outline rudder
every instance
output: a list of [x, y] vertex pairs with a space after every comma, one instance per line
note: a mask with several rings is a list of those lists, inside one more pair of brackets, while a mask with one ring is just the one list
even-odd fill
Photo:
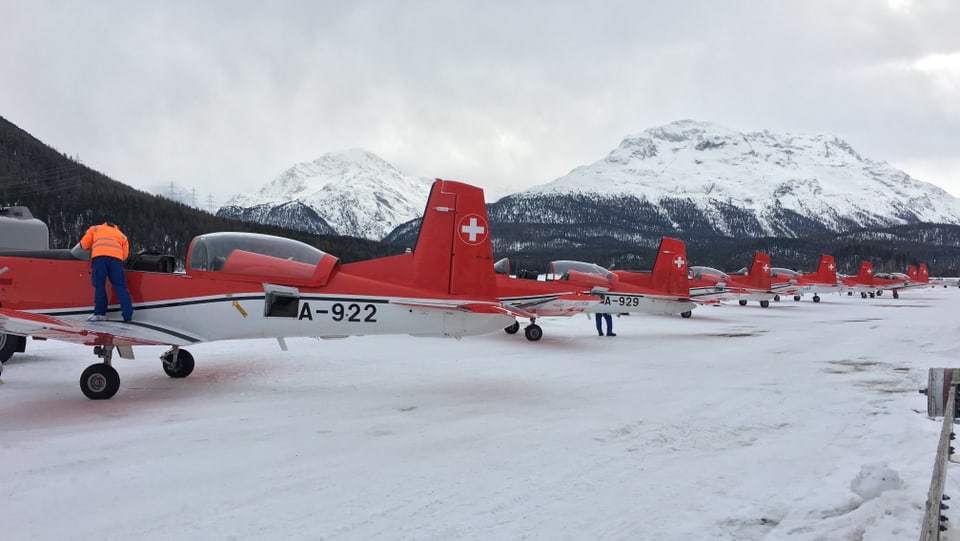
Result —
[[818, 279], [824, 282], [831, 283], [837, 283], [837, 275], [835, 261], [833, 255], [823, 254], [821, 257], [817, 272]]
[[416, 286], [428, 289], [437, 289], [451, 294], [496, 297], [496, 286], [492, 247], [483, 189], [457, 181], [437, 179], [431, 189], [413, 256], [414, 278]]
[[684, 241], [667, 237], [662, 237], [652, 272], [651, 284], [653, 288], [665, 291], [669, 294], [688, 298], [690, 294], [688, 276], [688, 266]]

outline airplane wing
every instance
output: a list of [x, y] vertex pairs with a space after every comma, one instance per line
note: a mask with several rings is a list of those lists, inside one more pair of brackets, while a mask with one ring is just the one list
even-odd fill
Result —
[[529, 317], [529, 314], [521, 310], [516, 310], [491, 303], [483, 302], [430, 301], [391, 301], [391, 304], [395, 304], [408, 307], [458, 311], [475, 313], [494, 314], [501, 314], [510, 316], [525, 317]]
[[565, 294], [556, 294], [507, 298], [502, 298], [501, 302], [506, 309], [513, 311], [519, 311], [527, 317], [560, 316], [571, 316], [585, 311], [590, 305], [599, 304], [603, 301], [599, 296], [578, 293], [567, 293]]
[[134, 322], [105, 321], [91, 322], [86, 320], [51, 316], [29, 312], [0, 308], [0, 330], [11, 334], [63, 341], [93, 346], [98, 345], [129, 346], [156, 345], [175, 345], [179, 346], [203, 342], [202, 338], [188, 335], [177, 330]]

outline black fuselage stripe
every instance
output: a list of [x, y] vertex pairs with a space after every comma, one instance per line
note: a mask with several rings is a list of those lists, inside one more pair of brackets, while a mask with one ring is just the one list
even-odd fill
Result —
[[[215, 303], [230, 302], [244, 300], [265, 300], [265, 295], [255, 295], [253, 296], [240, 296], [222, 297], [207, 299], [189, 300], [151, 304], [135, 304], [134, 308], [138, 310], [145, 310], [161, 308], [171, 308]], [[389, 299], [374, 299], [350, 297], [306, 296], [301, 296], [299, 300], [310, 301], [356, 302], [383, 304], [389, 304]], [[91, 314], [91, 309], [75, 309], [52, 312], [41, 312], [46, 315], [53, 316], [65, 316]], [[120, 308], [110, 308], [107, 312], [119, 312]]]

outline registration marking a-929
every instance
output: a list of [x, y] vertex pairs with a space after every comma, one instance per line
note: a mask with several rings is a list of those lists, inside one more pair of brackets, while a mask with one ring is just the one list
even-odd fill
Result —
[[301, 305], [298, 320], [313, 320], [315, 313], [318, 317], [323, 316], [328, 316], [332, 321], [339, 322], [376, 323], [377, 308], [376, 304], [372, 303], [340, 302], [333, 303], [328, 309], [311, 309], [309, 302], [304, 301]]
[[604, 295], [602, 304], [607, 306], [636, 307], [640, 305], [641, 296], [627, 295]]

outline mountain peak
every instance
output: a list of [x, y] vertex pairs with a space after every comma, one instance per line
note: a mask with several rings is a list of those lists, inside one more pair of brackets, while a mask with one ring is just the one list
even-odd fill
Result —
[[549, 183], [529, 189], [519, 194], [532, 196], [574, 194], [591, 194], [602, 197], [630, 196], [656, 204], [663, 201], [683, 200], [695, 205], [708, 215], [717, 213], [717, 205], [733, 205], [756, 216], [761, 230], [768, 234], [781, 232], [770, 209], [796, 213], [802, 217], [824, 222], [828, 228], [836, 230], [846, 223], [873, 225], [891, 225], [921, 221], [960, 224], [960, 201], [933, 185], [919, 181], [885, 163], [863, 157], [845, 140], [830, 134], [804, 135], [770, 132], [740, 132], [714, 123], [690, 120], [681, 120], [628, 136], [603, 159], [574, 169], [568, 174]]
[[[241, 194], [233, 197], [217, 214], [244, 219], [259, 219], [267, 214], [264, 209], [274, 209], [295, 201], [311, 209], [338, 234], [362, 237], [379, 240], [399, 224], [419, 216], [433, 179], [406, 177], [399, 170], [375, 154], [363, 149], [354, 148], [339, 152], [329, 152], [312, 161], [294, 165], [254, 194]], [[302, 230], [310, 225], [296, 221], [302, 219], [302, 212], [288, 224], [276, 224]]]

